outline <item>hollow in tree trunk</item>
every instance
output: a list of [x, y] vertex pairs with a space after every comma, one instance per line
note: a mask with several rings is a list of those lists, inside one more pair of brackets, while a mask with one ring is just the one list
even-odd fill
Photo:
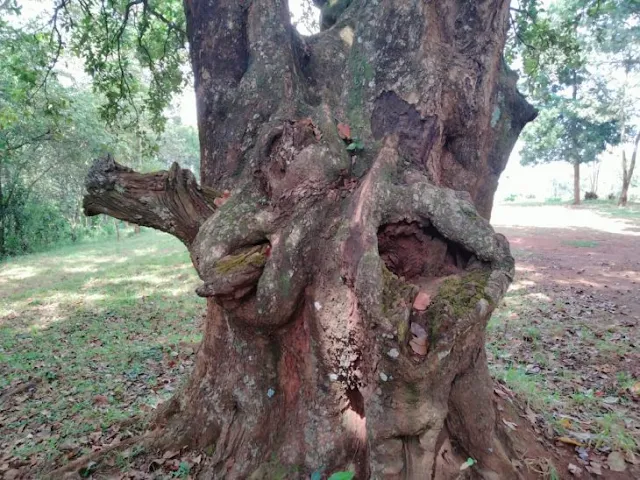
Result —
[[472, 456], [478, 463], [471, 475], [486, 478], [518, 478], [510, 449], [497, 429], [484, 343], [486, 323], [513, 278], [514, 264], [505, 238], [493, 232], [488, 221], [498, 180], [521, 128], [535, 117], [535, 111], [516, 90], [516, 80], [502, 61], [510, 2], [497, 0], [424, 2], [354, 0], [317, 35], [303, 39], [291, 28], [287, 3], [279, 0], [194, 0], [185, 3], [196, 92], [201, 148], [201, 187], [190, 172], [175, 165], [167, 172], [140, 175], [106, 157], [95, 164], [89, 176], [85, 210], [89, 215], [103, 213], [174, 234], [186, 244], [202, 282], [196, 293], [208, 299], [204, 336], [189, 383], [157, 416], [167, 442], [203, 449], [208, 454], [202, 478], [271, 478], [275, 469], [295, 478], [353, 468], [359, 478], [458, 478], [460, 461]]

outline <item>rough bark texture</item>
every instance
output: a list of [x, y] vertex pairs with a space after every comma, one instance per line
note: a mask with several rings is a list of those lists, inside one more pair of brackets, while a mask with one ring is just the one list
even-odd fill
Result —
[[[208, 455], [202, 478], [307, 478], [313, 473], [352, 469], [363, 478], [518, 478], [510, 450], [497, 431], [484, 346], [485, 325], [512, 280], [513, 262], [506, 239], [494, 233], [488, 221], [498, 180], [521, 128], [536, 114], [516, 90], [516, 80], [502, 62], [509, 3], [505, 0], [431, 2], [388, 0], [353, 0], [323, 25], [329, 28], [311, 38], [300, 38], [290, 25], [287, 3], [281, 0], [195, 0], [185, 2], [197, 98], [204, 187], [231, 193], [216, 208], [191, 179], [174, 182], [178, 169], [151, 175], [137, 175], [113, 163], [98, 164], [89, 179], [88, 213], [105, 213], [177, 234], [189, 246], [193, 262], [203, 282], [197, 293], [208, 298], [204, 337], [193, 375], [183, 391], [164, 407], [157, 420], [171, 443], [203, 449]], [[470, 456], [479, 464], [461, 473], [458, 466]], [[430, 304], [411, 308], [418, 293]]]
[[190, 170], [181, 169], [175, 162], [169, 171], [141, 174], [119, 164], [109, 155], [94, 163], [87, 177], [86, 186], [88, 194], [84, 197], [83, 206], [85, 214], [89, 216], [104, 214], [139, 225], [151, 227], [175, 235], [189, 246], [195, 237], [202, 223], [215, 212], [216, 191], [206, 187], [200, 187]]

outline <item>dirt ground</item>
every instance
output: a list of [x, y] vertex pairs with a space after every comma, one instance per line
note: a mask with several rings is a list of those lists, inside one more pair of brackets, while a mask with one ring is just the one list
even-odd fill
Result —
[[[492, 371], [509, 394], [521, 399], [520, 407], [527, 419], [517, 423], [533, 430], [542, 442], [559, 456], [555, 461], [559, 478], [640, 478], [640, 327], [640, 219], [633, 214], [616, 218], [596, 209], [555, 206], [497, 206], [492, 221], [496, 230], [508, 237], [517, 265], [517, 275], [503, 306], [490, 324], [488, 339]], [[555, 478], [548, 471], [545, 478]]]

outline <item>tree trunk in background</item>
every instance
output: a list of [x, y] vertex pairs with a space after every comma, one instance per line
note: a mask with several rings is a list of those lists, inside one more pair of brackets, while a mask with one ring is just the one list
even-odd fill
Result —
[[573, 163], [574, 173], [574, 199], [573, 204], [578, 206], [581, 202], [580, 183], [580, 160], [576, 159]]
[[460, 478], [459, 464], [471, 456], [479, 462], [473, 475], [485, 478], [518, 478], [509, 446], [498, 433], [484, 346], [485, 325], [512, 280], [514, 268], [506, 239], [494, 233], [488, 221], [498, 180], [521, 129], [536, 113], [515, 89], [516, 80], [502, 60], [510, 2], [501, 0], [429, 2], [353, 0], [331, 28], [309, 38], [299, 37], [290, 25], [287, 2], [276, 0], [195, 0], [185, 3], [197, 101], [202, 161], [200, 187], [191, 172], [174, 165], [169, 171], [140, 175], [106, 157], [95, 164], [89, 176], [85, 210], [89, 215], [101, 213], [173, 233], [186, 244], [203, 284], [196, 291], [208, 299], [204, 336], [191, 379], [182, 392], [164, 406], [157, 420], [168, 443], [208, 451], [202, 478], [270, 478], [278, 471], [295, 478], [353, 468], [359, 478]]
[[6, 220], [5, 215], [4, 194], [2, 185], [3, 179], [3, 168], [2, 159], [0, 156], [0, 258], [3, 258], [5, 254], [5, 224]]
[[638, 147], [640, 143], [640, 133], [638, 133], [635, 138], [633, 151], [630, 163], [627, 162], [626, 153], [623, 148], [622, 155], [622, 172], [623, 176], [621, 193], [618, 204], [620, 206], [626, 206], [628, 202], [628, 192], [634, 173], [637, 155]]

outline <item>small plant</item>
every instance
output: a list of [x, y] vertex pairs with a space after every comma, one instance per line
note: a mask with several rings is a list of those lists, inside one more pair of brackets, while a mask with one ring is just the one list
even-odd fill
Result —
[[190, 471], [191, 467], [190, 467], [189, 463], [182, 461], [179, 465], [178, 469], [173, 473], [173, 477], [176, 478], [185, 478], [189, 476]]
[[347, 149], [348, 151], [355, 152], [363, 151], [365, 146], [362, 140], [358, 138], [354, 138], [351, 143], [348, 144]]
[[333, 473], [328, 480], [351, 480], [354, 478], [355, 474], [354, 472], [348, 471], [341, 471]]
[[585, 193], [585, 197], [584, 197], [586, 201], [591, 200], [598, 200], [599, 197], [598, 197], [597, 193], [590, 191]]

